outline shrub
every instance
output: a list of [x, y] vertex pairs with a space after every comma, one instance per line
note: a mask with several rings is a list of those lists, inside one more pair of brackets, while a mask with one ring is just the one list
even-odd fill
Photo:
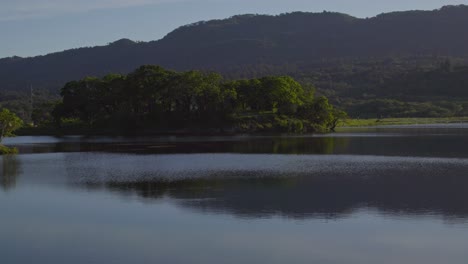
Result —
[[0, 155], [7, 155], [18, 154], [18, 149], [16, 148], [10, 148], [6, 146], [2, 145], [0, 145]]

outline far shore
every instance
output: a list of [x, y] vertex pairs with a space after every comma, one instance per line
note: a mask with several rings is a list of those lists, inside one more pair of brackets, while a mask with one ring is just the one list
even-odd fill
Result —
[[439, 118], [393, 118], [371, 119], [349, 119], [339, 124], [338, 128], [355, 127], [369, 127], [382, 126], [415, 125], [419, 125], [442, 124], [467, 123], [468, 123], [468, 117], [443, 117]]
[[[239, 132], [227, 130], [212, 129], [202, 130], [178, 130], [166, 131], [144, 130], [134, 131], [134, 133], [116, 133], [116, 131], [110, 130], [96, 130], [88, 129], [68, 131], [61, 131], [51, 128], [33, 128], [21, 128], [16, 134], [19, 136], [59, 136], [76, 135], [99, 136], [217, 136], [221, 135], [226, 136], [235, 136], [240, 134], [261, 135], [295, 134], [302, 134], [300, 133], [269, 132]], [[468, 117], [445, 117], [443, 118], [398, 118], [366, 119], [348, 119], [340, 123], [337, 127], [337, 133], [342, 129], [349, 128], [383, 127], [420, 125], [435, 125], [468, 123]], [[324, 133], [315, 133], [319, 135]]]

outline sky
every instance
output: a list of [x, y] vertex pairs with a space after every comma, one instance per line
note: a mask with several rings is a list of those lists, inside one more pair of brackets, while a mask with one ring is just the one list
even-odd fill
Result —
[[0, 0], [0, 58], [17, 55], [23, 57], [41, 55], [73, 48], [102, 45], [124, 38], [140, 41], [147, 41], [160, 39], [177, 27], [202, 20], [220, 19], [239, 14], [277, 14], [295, 11], [301, 11], [320, 12], [325, 10], [345, 13], [358, 17], [371, 17], [384, 12], [410, 10], [432, 10], [448, 5], [468, 4], [468, 0], [287, 0]]

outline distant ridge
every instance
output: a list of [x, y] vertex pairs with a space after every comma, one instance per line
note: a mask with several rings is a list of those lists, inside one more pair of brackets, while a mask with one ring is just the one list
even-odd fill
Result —
[[372, 18], [362, 19], [344, 14], [331, 12], [315, 13], [296, 12], [274, 16], [266, 15], [240, 15], [225, 19], [199, 22], [177, 28], [160, 40], [149, 42], [137, 42], [127, 39], [122, 39], [104, 46], [74, 49], [30, 58], [13, 57], [0, 59], [0, 90], [16, 90], [25, 89], [30, 84], [37, 88], [57, 90], [67, 81], [81, 78], [85, 76], [101, 76], [110, 72], [126, 73], [143, 64], [157, 64], [177, 70], [196, 69], [216, 70], [228, 74], [232, 71], [246, 66], [265, 65], [281, 66], [288, 65], [297, 68], [307, 64], [333, 59], [362, 59], [414, 56], [446, 56], [462, 58], [468, 57], [468, 5], [447, 6], [431, 11], [412, 11], [385, 13]]

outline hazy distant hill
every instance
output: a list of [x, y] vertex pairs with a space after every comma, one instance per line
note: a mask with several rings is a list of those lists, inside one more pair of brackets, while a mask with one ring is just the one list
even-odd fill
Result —
[[[135, 42], [125, 39], [117, 41], [106, 46], [76, 49], [30, 58], [13, 57], [0, 60], [0, 90], [17, 90], [27, 88], [30, 83], [39, 88], [58, 89], [67, 81], [90, 75], [98, 76], [113, 72], [128, 72], [143, 64], [158, 64], [172, 69], [183, 70], [195, 68], [200, 69], [213, 69], [227, 74], [247, 69], [263, 68], [274, 69], [278, 73], [294, 71], [312, 65], [319, 68], [324, 61], [344, 59], [349, 60], [367, 60], [379, 58], [445, 56], [464, 58], [468, 57], [468, 6], [447, 6], [435, 11], [413, 11], [389, 13], [366, 19], [362, 19], [339, 13], [306, 13], [298, 12], [276, 16], [260, 15], [241, 15], [222, 20], [216, 20], [196, 23], [178, 28], [160, 40], [151, 42]], [[249, 71], [242, 74], [249, 75]]]

